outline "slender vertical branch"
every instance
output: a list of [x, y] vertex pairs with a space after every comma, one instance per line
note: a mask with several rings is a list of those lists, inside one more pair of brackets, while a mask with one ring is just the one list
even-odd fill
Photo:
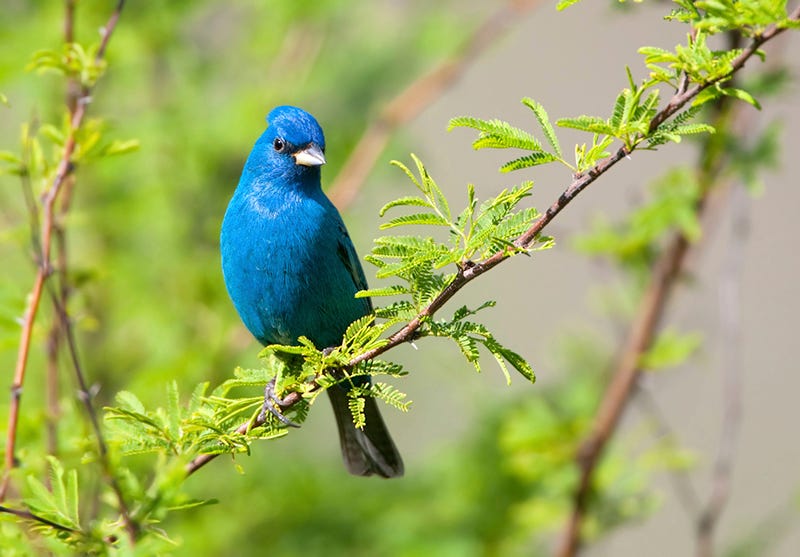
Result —
[[[635, 401], [643, 412], [647, 414], [655, 423], [658, 437], [665, 439], [671, 448], [678, 448], [680, 444], [676, 433], [672, 428], [661, 410], [653, 393], [645, 386], [646, 382], [641, 381], [637, 383], [637, 390]], [[701, 498], [692, 484], [690, 476], [687, 469], [678, 469], [676, 470], [668, 470], [671, 483], [677, 499], [688, 516], [695, 517], [701, 507]]]
[[[45, 388], [46, 412], [47, 447], [48, 454], [56, 455], [58, 448], [58, 425], [60, 414], [59, 355], [62, 344], [62, 329], [58, 317], [54, 314], [48, 333], [46, 343], [46, 355], [47, 359]], [[56, 246], [56, 261], [54, 265], [54, 273], [61, 277], [59, 294], [62, 306], [67, 307], [68, 290], [66, 286], [67, 266], [66, 238], [65, 231], [61, 223], [68, 212], [74, 179], [70, 179], [62, 194], [59, 215], [54, 221], [54, 233]], [[73, 117], [81, 94], [80, 84], [74, 76], [69, 76], [66, 83], [65, 102], [71, 118]], [[75, 25], [75, 0], [65, 0], [64, 25], [64, 44], [74, 43]], [[46, 481], [50, 479], [47, 474]]]
[[120, 484], [114, 474], [108, 455], [108, 448], [103, 435], [99, 418], [92, 402], [92, 394], [81, 365], [72, 323], [66, 309], [62, 304], [61, 289], [57, 290], [51, 287], [49, 292], [55, 311], [58, 325], [65, 339], [73, 369], [74, 369], [79, 389], [79, 398], [89, 417], [98, 448], [98, 455], [105, 481], [109, 484], [114, 492], [122, 519], [132, 542], [136, 540], [139, 528], [133, 519]]
[[[32, 236], [36, 252], [37, 270], [22, 321], [22, 326], [11, 391], [11, 399], [6, 444], [3, 479], [0, 485], [0, 501], [5, 499], [10, 483], [10, 473], [15, 464], [16, 443], [22, 393], [30, 351], [34, 326], [47, 280], [54, 271], [52, 257], [54, 239], [58, 236], [58, 200], [64, 189], [69, 188], [73, 169], [72, 159], [77, 143], [76, 135], [84, 120], [91, 91], [89, 87], [82, 87], [80, 96], [71, 110], [70, 126], [54, 176], [41, 198], [41, 219], [38, 230]], [[124, 4], [124, 0], [119, 0], [103, 31], [97, 57], [102, 59]], [[65, 38], [71, 38], [73, 31], [74, 5], [68, 2], [65, 29]], [[120, 506], [131, 540], [135, 539], [136, 530], [129, 518], [124, 501], [120, 498]], [[101, 436], [98, 441], [101, 445], [101, 454], [105, 454]], [[92, 409], [93, 424], [98, 420]], [[61, 206], [65, 211], [68, 207], [68, 201]], [[57, 311], [62, 306], [54, 301]], [[36, 221], [40, 212], [34, 210]], [[82, 375], [78, 366], [75, 373]], [[62, 319], [62, 325], [69, 321]], [[69, 330], [65, 330], [69, 339]]]
[[697, 544], [696, 553], [698, 557], [712, 557], [714, 553], [713, 536], [729, 496], [732, 471], [742, 413], [742, 380], [744, 372], [741, 351], [742, 346], [740, 304], [741, 284], [743, 269], [742, 246], [746, 244], [749, 233], [749, 201], [743, 188], [739, 187], [732, 192], [730, 199], [732, 217], [731, 222], [731, 233], [726, 252], [723, 273], [719, 282], [719, 299], [721, 334], [721, 369], [723, 377], [722, 395], [723, 399], [722, 424], [718, 450], [713, 469], [711, 494], [697, 521]]

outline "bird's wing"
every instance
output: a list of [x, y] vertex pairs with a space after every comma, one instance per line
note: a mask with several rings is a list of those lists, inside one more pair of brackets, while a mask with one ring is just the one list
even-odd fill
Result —
[[[343, 223], [340, 223], [339, 228], [340, 233], [338, 242], [337, 251], [338, 255], [351, 277], [354, 285], [357, 291], [364, 290], [368, 288], [367, 282], [361, 265], [352, 242]], [[370, 313], [372, 310], [372, 303], [370, 298], [365, 298]]]

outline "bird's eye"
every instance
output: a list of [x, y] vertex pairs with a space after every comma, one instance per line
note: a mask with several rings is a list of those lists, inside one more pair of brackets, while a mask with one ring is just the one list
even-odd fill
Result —
[[279, 152], [283, 151], [285, 147], [285, 143], [282, 139], [278, 138], [275, 138], [273, 145], [275, 151]]

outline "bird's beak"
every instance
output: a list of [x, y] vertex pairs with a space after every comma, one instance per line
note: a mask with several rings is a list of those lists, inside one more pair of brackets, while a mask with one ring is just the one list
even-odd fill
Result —
[[306, 148], [294, 153], [294, 157], [297, 165], [310, 166], [308, 167], [319, 166], [325, 164], [326, 160], [322, 151], [319, 146], [314, 143], [310, 143]]

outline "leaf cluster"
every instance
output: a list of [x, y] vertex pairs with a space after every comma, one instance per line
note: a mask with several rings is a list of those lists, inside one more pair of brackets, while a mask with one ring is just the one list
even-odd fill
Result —
[[477, 372], [481, 371], [479, 346], [491, 353], [510, 385], [511, 379], [507, 362], [516, 370], [531, 382], [535, 382], [535, 374], [529, 363], [518, 354], [499, 343], [491, 332], [483, 324], [468, 320], [467, 317], [474, 315], [481, 310], [495, 305], [495, 301], [489, 301], [472, 310], [464, 306], [455, 311], [450, 320], [440, 320], [429, 322], [428, 329], [430, 336], [445, 337], [452, 339], [458, 346], [464, 356], [474, 367]]
[[20, 177], [50, 181], [63, 155], [64, 149], [68, 140], [74, 142], [74, 149], [69, 161], [72, 165], [89, 164], [109, 157], [127, 154], [135, 151], [141, 146], [137, 139], [120, 140], [116, 139], [106, 140], [107, 126], [101, 118], [87, 118], [80, 127], [74, 129], [69, 112], [64, 112], [59, 126], [49, 123], [38, 125], [27, 123], [22, 124], [20, 134], [20, 153], [4, 150], [0, 151], [0, 175], [5, 174]]
[[[519, 170], [553, 162], [560, 162], [578, 175], [588, 172], [610, 155], [608, 149], [617, 140], [626, 154], [641, 146], [654, 148], [667, 142], [680, 142], [683, 136], [714, 132], [714, 128], [705, 122], [697, 122], [698, 107], [712, 100], [725, 96], [736, 98], [759, 108], [759, 103], [751, 93], [744, 89], [725, 85], [732, 77], [737, 59], [744, 53], [743, 49], [712, 50], [708, 44], [708, 37], [734, 29], [743, 30], [746, 37], [756, 37], [769, 27], [796, 27], [800, 24], [788, 17], [785, 0], [771, 0], [767, 2], [740, 2], [733, 0], [715, 0], [696, 2], [689, 0], [675, 0], [679, 7], [668, 18], [690, 23], [693, 28], [685, 45], [677, 45], [673, 51], [647, 45], [639, 49], [651, 74], [638, 84], [627, 68], [628, 86], [618, 93], [609, 118], [586, 115], [558, 119], [556, 125], [593, 134], [591, 143], [575, 144], [575, 163], [568, 163], [562, 156], [562, 151], [544, 108], [528, 97], [521, 101], [533, 111], [548, 145], [547, 150], [532, 133], [497, 119], [487, 120], [464, 116], [452, 119], [449, 128], [468, 127], [480, 132], [473, 144], [474, 149], [492, 148], [519, 149], [529, 153], [503, 164], [501, 171]], [[684, 92], [690, 83], [696, 85], [699, 91], [689, 109], [672, 114], [667, 119], [660, 114], [661, 88], [665, 85]], [[576, 2], [567, 0], [559, 3], [558, 8], [563, 9]]]
[[[524, 248], [515, 244], [514, 240], [526, 230], [539, 215], [535, 208], [517, 208], [521, 201], [530, 195], [532, 182], [504, 191], [479, 205], [473, 184], [467, 187], [467, 205], [456, 217], [452, 213], [447, 200], [439, 187], [418, 158], [412, 154], [419, 177], [397, 160], [392, 163], [403, 170], [422, 195], [404, 197], [386, 204], [380, 211], [381, 217], [396, 207], [424, 207], [427, 211], [401, 215], [380, 226], [384, 230], [404, 226], [430, 225], [445, 230], [447, 234], [447, 241], [437, 241], [432, 236], [404, 235], [383, 236], [375, 240], [375, 245], [366, 260], [378, 267], [377, 278], [400, 278], [406, 284], [368, 290], [358, 294], [363, 297], [370, 296], [375, 297], [409, 294], [411, 302], [380, 309], [375, 313], [382, 318], [411, 319], [436, 297], [461, 272], [498, 252], [514, 255], [552, 247], [552, 239], [545, 237], [539, 238], [536, 243]], [[438, 271], [453, 264], [454, 270], [448, 273]]]
[[[266, 382], [265, 370], [250, 370], [238, 368], [232, 377], [210, 392], [207, 381], [197, 386], [185, 406], [181, 404], [178, 388], [174, 382], [169, 384], [167, 391], [167, 406], [150, 410], [132, 393], [122, 390], [116, 397], [116, 406], [106, 408], [105, 418], [117, 449], [122, 455], [157, 453], [180, 459], [186, 462], [199, 454], [249, 453], [250, 440], [284, 436], [286, 431], [271, 420], [245, 434], [235, 430], [244, 422], [252, 422], [261, 410], [264, 395], [243, 396], [238, 390], [264, 386]], [[295, 419], [301, 422], [305, 414], [299, 405], [295, 410]]]
[[503, 173], [541, 165], [556, 161], [569, 166], [563, 159], [559, 143], [546, 111], [541, 104], [530, 98], [526, 97], [521, 101], [524, 105], [532, 110], [548, 144], [549, 150], [544, 148], [540, 142], [530, 133], [501, 120], [485, 120], [467, 116], [458, 117], [451, 119], [448, 128], [465, 127], [476, 129], [480, 132], [478, 137], [473, 143], [473, 148], [477, 150], [485, 148], [512, 148], [530, 151], [530, 154], [517, 158], [506, 163], [500, 168]]
[[[382, 225], [381, 229], [392, 229], [402, 226], [435, 226], [446, 232], [446, 240], [438, 241], [432, 236], [406, 235], [383, 236], [375, 240], [375, 246], [366, 259], [378, 268], [377, 277], [399, 279], [402, 283], [360, 292], [358, 296], [384, 297], [389, 296], [406, 296], [401, 300], [376, 309], [375, 314], [389, 325], [417, 318], [463, 272], [498, 253], [508, 256], [548, 249], [554, 244], [552, 238], [541, 236], [525, 248], [514, 241], [540, 216], [534, 207], [519, 207], [522, 200], [529, 196], [532, 188], [531, 182], [501, 192], [493, 198], [479, 204], [473, 184], [467, 187], [467, 205], [458, 215], [454, 215], [444, 194], [418, 158], [412, 154], [417, 174], [400, 162], [394, 162], [409, 178], [421, 195], [404, 197], [386, 204], [381, 210], [382, 217], [391, 209], [423, 207], [425, 211], [401, 215]], [[495, 302], [485, 302], [476, 311], [461, 307], [450, 319], [435, 321], [427, 316], [416, 333], [417, 338], [427, 336], [448, 337], [455, 341], [468, 361], [480, 371], [478, 345], [488, 349], [508, 378], [506, 362], [531, 381], [535, 378], [532, 369], [519, 355], [500, 344], [491, 332], [482, 325], [466, 319], [478, 311], [493, 306]], [[483, 140], [488, 145], [495, 141], [531, 146], [536, 141], [530, 136], [521, 135], [511, 128], [489, 126]]]
[[61, 49], [45, 49], [37, 51], [26, 69], [40, 73], [53, 72], [75, 80], [85, 88], [91, 88], [105, 72], [107, 65], [106, 59], [98, 57], [99, 42], [87, 47], [75, 42], [64, 44]]
[[800, 28], [800, 23], [788, 17], [787, 8], [787, 0], [760, 0], [756, 2], [745, 2], [734, 0], [673, 0], [678, 6], [668, 18], [691, 24], [694, 28], [707, 33], [717, 34], [734, 30], [748, 37], [756, 37], [763, 33], [769, 26], [775, 25], [781, 28]]

